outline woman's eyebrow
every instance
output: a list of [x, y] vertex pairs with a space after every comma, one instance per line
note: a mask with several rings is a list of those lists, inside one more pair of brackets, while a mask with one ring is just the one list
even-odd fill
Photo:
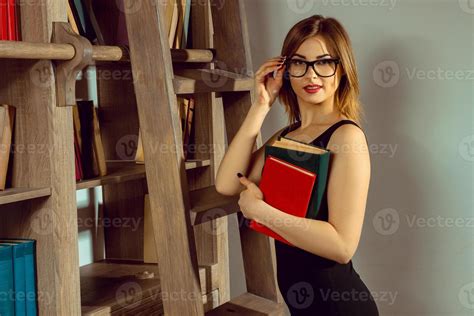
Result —
[[[330, 55], [326, 53], [326, 54], [321, 55], [316, 57], [317, 59], [328, 56], [330, 57]], [[303, 55], [295, 53], [294, 56], [300, 57], [304, 59], [305, 59], [307, 58]]]

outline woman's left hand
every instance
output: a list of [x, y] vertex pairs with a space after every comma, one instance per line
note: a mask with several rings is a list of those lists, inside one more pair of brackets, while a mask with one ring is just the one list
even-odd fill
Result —
[[257, 185], [244, 176], [239, 178], [241, 184], [243, 184], [247, 188], [240, 193], [240, 198], [238, 203], [243, 214], [245, 218], [255, 220], [261, 207], [263, 200], [263, 194]]

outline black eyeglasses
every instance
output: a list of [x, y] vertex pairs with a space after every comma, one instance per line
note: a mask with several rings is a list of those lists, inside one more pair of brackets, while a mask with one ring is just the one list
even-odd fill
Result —
[[288, 72], [292, 77], [303, 77], [307, 72], [310, 65], [317, 75], [321, 77], [329, 77], [333, 76], [336, 72], [337, 66], [340, 62], [340, 58], [325, 58], [312, 61], [307, 61], [299, 59], [291, 59], [286, 61]]

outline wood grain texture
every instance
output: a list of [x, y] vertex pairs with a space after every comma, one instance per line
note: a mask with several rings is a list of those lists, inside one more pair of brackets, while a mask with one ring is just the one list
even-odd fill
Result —
[[[63, 60], [70, 60], [74, 58], [75, 54], [74, 46], [70, 44], [54, 43], [40, 43], [20, 41], [0, 41], [0, 58], [23, 59], [40, 59]], [[209, 49], [171, 49], [171, 54], [173, 62], [199, 63], [208, 63], [213, 61], [215, 51]], [[128, 50], [124, 47], [118, 46], [94, 45], [92, 48], [92, 59], [95, 61], [116, 61], [129, 62], [129, 55]]]
[[0, 204], [5, 204], [33, 199], [49, 196], [52, 192], [51, 188], [10, 188], [0, 192]]
[[[175, 301], [177, 296], [171, 297], [162, 292], [159, 274], [159, 265], [141, 263], [132, 261], [126, 262], [122, 261], [106, 260], [81, 267], [81, 284], [82, 312], [86, 315], [163, 315], [163, 301]], [[217, 305], [218, 284], [214, 283], [211, 277], [215, 270], [215, 266], [199, 266], [199, 276], [202, 287], [202, 297], [206, 311]], [[154, 274], [152, 279], [141, 279], [137, 276], [146, 271]], [[185, 295], [185, 292], [176, 294]]]
[[[252, 66], [246, 18], [243, 2], [238, 0], [227, 0], [223, 4], [216, 0], [210, 0], [214, 25], [214, 47], [217, 53], [217, 67], [240, 73], [250, 73]], [[242, 251], [247, 288], [248, 292], [276, 302], [281, 299], [277, 286], [274, 256], [274, 245], [266, 235], [259, 234], [242, 224], [239, 228], [240, 232]], [[229, 145], [242, 123], [253, 101], [253, 90], [249, 92], [239, 92], [235, 93], [225, 92], [221, 93], [223, 101], [225, 116], [227, 138]], [[261, 134], [259, 133], [255, 142], [254, 150], [262, 146]], [[238, 212], [238, 223], [244, 222], [242, 214]], [[229, 41], [229, 34], [237, 34], [240, 36], [234, 36]]]
[[[187, 192], [187, 183], [184, 165], [184, 157], [182, 145], [182, 135], [176, 99], [172, 82], [173, 74], [171, 57], [163, 20], [160, 18], [163, 4], [157, 2], [155, 6], [145, 0], [137, 12], [126, 12], [126, 19], [130, 45], [131, 57], [140, 124], [142, 134], [149, 193], [157, 254], [160, 261], [159, 269], [161, 278], [162, 291], [168, 294], [184, 292], [195, 297], [191, 300], [182, 299], [175, 302], [163, 301], [165, 315], [203, 315], [204, 311], [199, 282], [195, 244], [189, 217], [189, 202], [183, 192]], [[165, 151], [158, 151], [153, 148], [155, 143], [166, 146]], [[125, 6], [133, 5], [133, 0], [125, 0]], [[166, 185], [162, 185], [159, 179], [166, 179]], [[173, 260], [166, 259], [172, 252]], [[150, 84], [155, 89], [150, 89]]]
[[[46, 315], [80, 315], [79, 280], [76, 201], [75, 192], [73, 134], [71, 108], [56, 108], [56, 96], [54, 85], [53, 66], [50, 61], [41, 61], [0, 60], [0, 67], [6, 75], [0, 78], [0, 100], [17, 106], [17, 115], [15, 135], [16, 150], [13, 163], [13, 186], [19, 188], [51, 188], [51, 195], [23, 203], [16, 209], [1, 221], [0, 228], [2, 236], [11, 236], [37, 239], [37, 262], [38, 286], [41, 296], [39, 300], [39, 313]], [[40, 42], [48, 42], [50, 38], [51, 20], [58, 19], [52, 2], [49, 12], [43, 2], [34, 2], [22, 5], [22, 18], [31, 17], [22, 24], [22, 33], [25, 40]], [[23, 146], [23, 150], [19, 150], [19, 145]]]
[[230, 301], [224, 304], [213, 310], [206, 313], [206, 316], [225, 316], [234, 315], [257, 316], [284, 316], [284, 307], [282, 304], [276, 303], [272, 301], [255, 295], [250, 293], [245, 293], [234, 298]]

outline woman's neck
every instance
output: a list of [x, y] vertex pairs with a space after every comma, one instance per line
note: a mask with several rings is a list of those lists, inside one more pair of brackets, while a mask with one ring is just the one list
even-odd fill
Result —
[[314, 125], [319, 126], [330, 125], [344, 118], [344, 116], [338, 110], [334, 108], [333, 102], [325, 102], [316, 104], [312, 104], [304, 102], [299, 102], [300, 113], [301, 117], [301, 128], [304, 129], [310, 126]]

